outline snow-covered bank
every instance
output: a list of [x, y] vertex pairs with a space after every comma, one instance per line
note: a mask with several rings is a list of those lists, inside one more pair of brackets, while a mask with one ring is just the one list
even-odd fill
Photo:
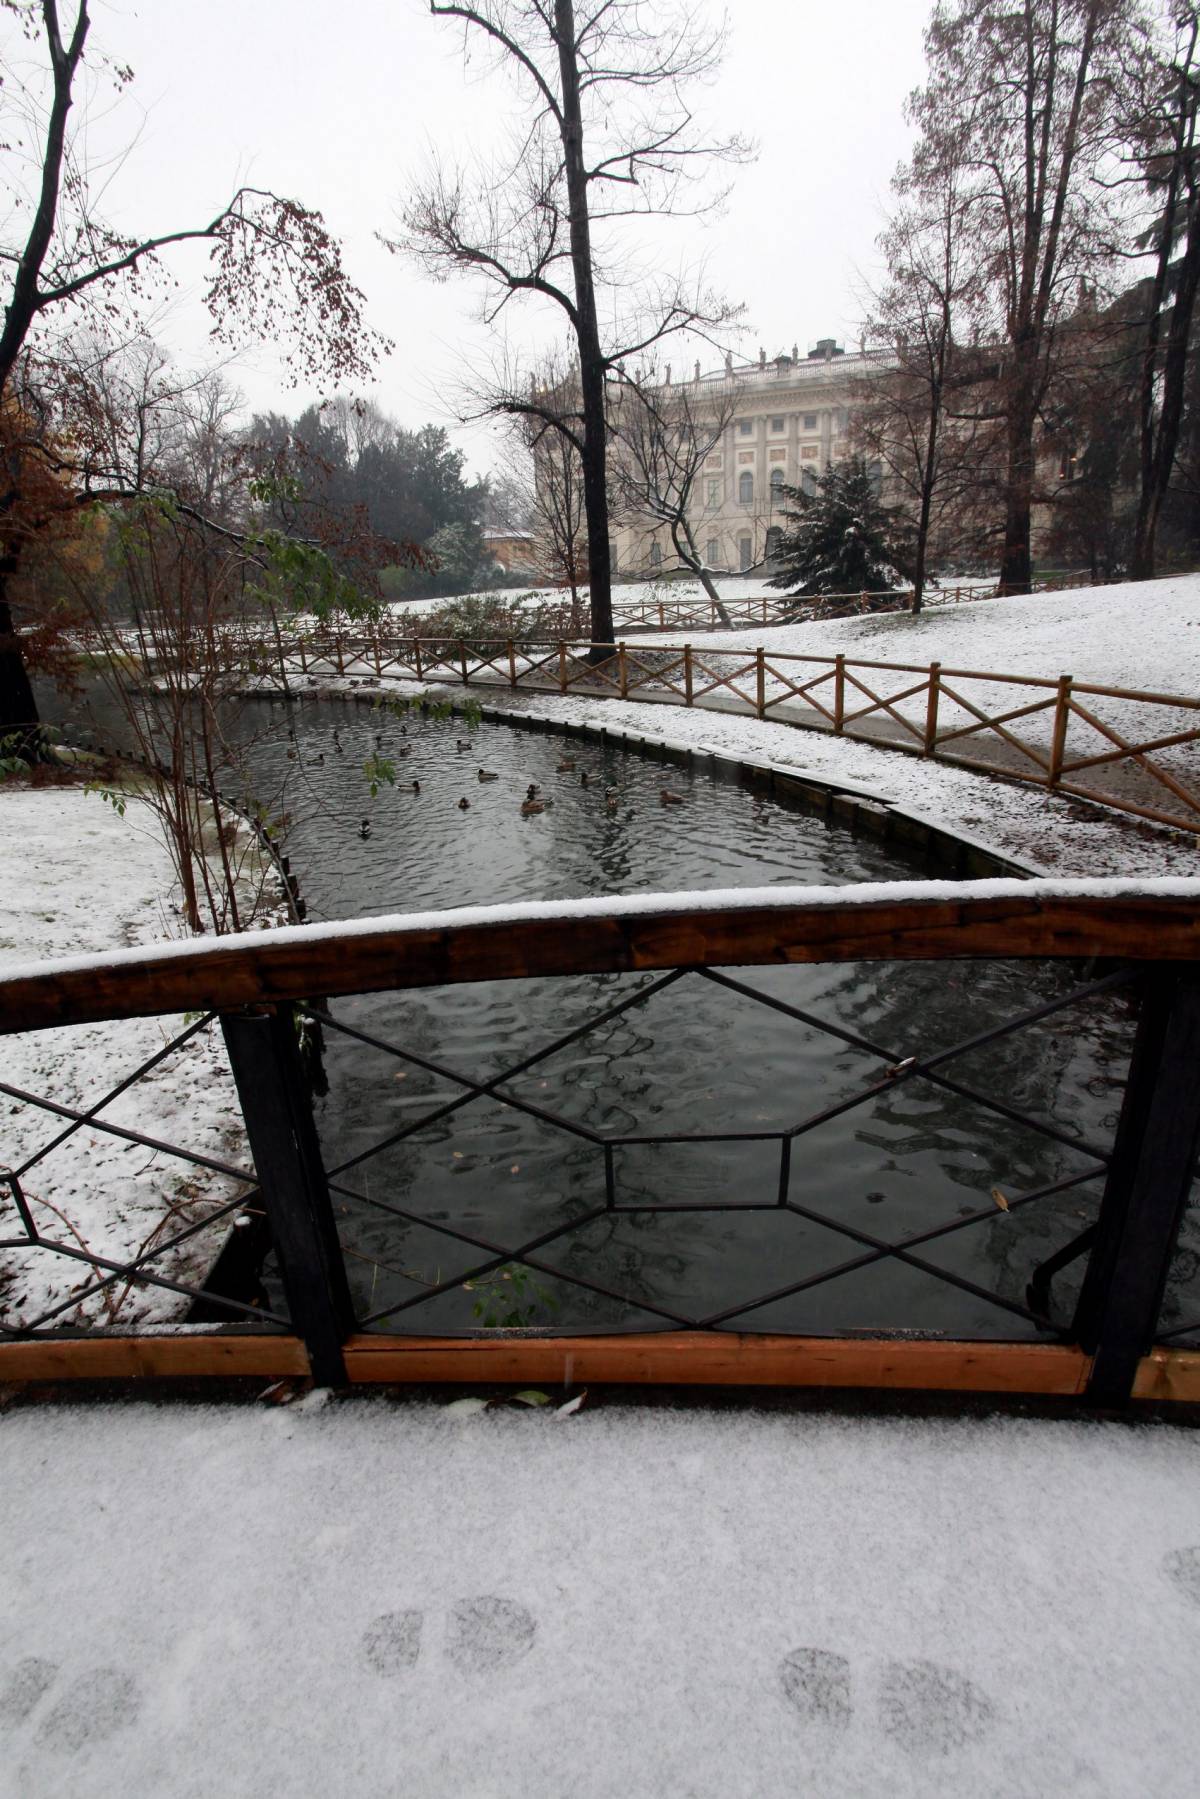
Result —
[[[0, 788], [0, 966], [131, 947], [182, 934], [170, 860], [150, 814], [131, 800], [123, 818], [77, 787], [24, 789]], [[36, 1225], [45, 1237], [119, 1261], [199, 1221], [240, 1189], [226, 1177], [83, 1125], [20, 1179]], [[220, 1033], [210, 1025], [102, 1111], [107, 1121], [241, 1167], [246, 1159], [240, 1114]], [[0, 1038], [1, 1079], [9, 1085], [85, 1112], [185, 1027], [183, 1018], [70, 1027]], [[0, 1312], [10, 1325], [63, 1305], [58, 1324], [116, 1322], [122, 1325], [182, 1317], [189, 1300], [158, 1286], [129, 1289], [122, 1281], [74, 1306], [70, 1297], [96, 1278], [86, 1263], [47, 1252], [6, 1250], [0, 1256]], [[71, 1121], [3, 1096], [3, 1158], [15, 1168], [68, 1127]], [[220, 1246], [227, 1222], [201, 1232], [150, 1265], [149, 1273], [198, 1285]], [[7, 1185], [0, 1187], [0, 1236], [23, 1234]]]
[[[773, 650], [824, 656], [839, 654], [891, 662], [927, 664], [936, 659], [948, 667], [1053, 677], [1068, 672], [1078, 680], [1138, 690], [1200, 697], [1200, 574], [1159, 580], [971, 602], [951, 607], [934, 607], [917, 615], [901, 612], [766, 628], [761, 625], [703, 634], [703, 649], [766, 644]], [[661, 634], [661, 641], [677, 641], [676, 632]]]
[[416, 1799], [676, 1799], [964, 1799], [1190, 1799], [1200, 1747], [1200, 1715], [1180, 1697], [1200, 1629], [1200, 1437], [1179, 1428], [1019, 1420], [915, 1420], [589, 1406], [568, 1419], [508, 1409], [471, 1416], [380, 1399], [325, 1404], [317, 1396], [290, 1408], [20, 1408], [0, 1417], [0, 1482], [8, 1550], [0, 1580], [7, 1628], [0, 1663], [4, 1799], [285, 1792], [292, 1799], [402, 1792]]

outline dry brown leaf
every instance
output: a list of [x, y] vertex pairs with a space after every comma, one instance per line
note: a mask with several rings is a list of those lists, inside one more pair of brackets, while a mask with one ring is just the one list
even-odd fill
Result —
[[1008, 1200], [1002, 1191], [996, 1187], [991, 1188], [991, 1197], [999, 1209], [1005, 1212], [1009, 1211], [1009, 1204]]

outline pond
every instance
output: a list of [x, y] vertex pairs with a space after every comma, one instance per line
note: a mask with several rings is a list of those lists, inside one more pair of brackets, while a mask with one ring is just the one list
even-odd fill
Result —
[[[422, 1334], [516, 1325], [582, 1331], [655, 1328], [681, 1321], [813, 1334], [904, 1329], [977, 1337], [1038, 1337], [1040, 1327], [1022, 1314], [1033, 1269], [1094, 1220], [1101, 1190], [1094, 1147], [1107, 1145], [1117, 1116], [1131, 1037], [1131, 1012], [1119, 996], [1068, 1009], [952, 1059], [939, 1083], [923, 1079], [876, 1087], [888, 1066], [966, 1041], [1082, 983], [1078, 967], [943, 962], [728, 970], [746, 993], [699, 976], [590, 976], [495, 982], [337, 1000], [322, 1035], [325, 1082], [315, 1108], [359, 1320]], [[398, 718], [356, 703], [309, 701], [293, 706], [248, 705], [240, 722], [259, 792], [285, 791], [289, 850], [312, 919], [603, 894], [916, 878], [932, 872], [924, 862], [779, 802], [753, 786], [652, 760], [620, 747], [449, 719]], [[362, 766], [374, 754], [393, 762], [397, 780], [370, 798]], [[1055, 1280], [1055, 1316], [1068, 1319], [1082, 1259]], [[901, 1260], [878, 1249], [931, 1232]], [[536, 1242], [537, 1271], [516, 1267], [517, 1252]], [[521, 813], [529, 786], [539, 789], [545, 811]], [[819, 1118], [783, 1152], [779, 1133]]]

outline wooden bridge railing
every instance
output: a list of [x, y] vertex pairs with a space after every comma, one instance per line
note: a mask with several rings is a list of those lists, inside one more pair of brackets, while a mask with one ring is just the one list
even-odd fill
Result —
[[[70, 1375], [311, 1373], [319, 1380], [591, 1380], [900, 1386], [1073, 1395], [1108, 1404], [1133, 1396], [1200, 1397], [1200, 1357], [1162, 1342], [1160, 1308], [1200, 1141], [1200, 882], [1070, 883], [1000, 881], [641, 897], [367, 920], [137, 950], [13, 971], [0, 980], [0, 1034], [79, 1023], [201, 1011], [221, 1018], [288, 1311], [260, 1314], [275, 1330], [247, 1328], [248, 1306], [159, 1279], [239, 1320], [221, 1330], [117, 1337], [0, 1321], [0, 1380]], [[711, 1327], [711, 1320], [679, 1320], [686, 1328], [591, 1337], [482, 1331], [456, 1337], [387, 1336], [376, 1327], [403, 1307], [355, 1315], [331, 1196], [347, 1190], [323, 1163], [292, 1015], [315, 995], [340, 996], [516, 978], [644, 970], [729, 983], [727, 969], [845, 961], [939, 961], [944, 958], [1102, 959], [1101, 974], [948, 1050], [878, 1048], [881, 1067], [849, 1107], [909, 1080], [939, 1082], [1020, 1124], [1048, 1131], [1005, 1095], [981, 1095], [940, 1073], [946, 1060], [1119, 987], [1139, 994], [1138, 1026], [1113, 1146], [1081, 1173], [1005, 1202], [1013, 1211], [1102, 1176], [1104, 1192], [1092, 1225], [1043, 1264], [1029, 1269], [1029, 1305], [991, 1296], [1050, 1340], [959, 1342], [932, 1337], [814, 1337]], [[921, 1255], [926, 1242], [997, 1217], [994, 1208], [888, 1242], [814, 1207], [811, 1163], [803, 1206], [789, 1190], [790, 1145], [813, 1121], [779, 1133], [781, 1179], [760, 1209], [790, 1208], [846, 1237], [857, 1253], [818, 1282], [891, 1257], [975, 1294], [983, 1291]], [[496, 1243], [419, 1213], [396, 1212], [479, 1252], [480, 1266], [440, 1284], [435, 1294], [510, 1264], [605, 1292], [585, 1275], [547, 1263], [554, 1242], [581, 1222], [578, 1215], [525, 1241]], [[155, 1280], [161, 1245], [127, 1262], [108, 1261], [38, 1232], [20, 1182], [10, 1172], [11, 1206], [23, 1226], [0, 1249], [74, 1256], [104, 1280]], [[148, 1142], [104, 1120], [105, 1099], [81, 1112], [0, 1083], [0, 1094], [90, 1128]], [[1073, 1317], [1053, 1323], [1047, 1294], [1056, 1271], [1087, 1254], [1087, 1269]], [[521, 1108], [505, 1077], [450, 1076], [467, 1090]], [[606, 1198], [588, 1218], [613, 1209], [612, 1138], [592, 1132], [610, 1170]], [[785, 1002], [733, 983], [744, 996], [789, 1014]], [[1170, 1330], [1171, 1340], [1200, 1331], [1200, 1317]], [[861, 1046], [835, 1022], [819, 1027]], [[412, 1060], [405, 1044], [375, 1046]], [[350, 1029], [321, 1008], [328, 1029]], [[734, 1307], [740, 1315], [777, 1296]], [[713, 1142], [710, 1119], [697, 1140]]]
[[[388, 679], [652, 702], [743, 713], [800, 728], [817, 729], [1028, 783], [1191, 833], [1200, 830], [1200, 780], [1180, 753], [1200, 742], [1200, 699], [1177, 694], [1125, 689], [1059, 675], [1054, 677], [833, 655], [807, 655], [761, 647], [738, 649], [622, 642], [614, 647], [569, 640], [461, 639], [320, 634], [276, 647], [263, 640], [262, 669], [287, 683], [290, 671], [318, 680], [322, 672], [377, 682]], [[245, 663], [246, 645], [240, 638], [236, 653]]]

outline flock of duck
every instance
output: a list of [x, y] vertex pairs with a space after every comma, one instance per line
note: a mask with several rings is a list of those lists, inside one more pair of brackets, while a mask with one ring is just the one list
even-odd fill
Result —
[[[530, 783], [519, 809], [522, 816], [531, 818], [553, 807], [553, 799], [543, 796], [542, 790], [536, 783]], [[619, 789], [607, 787], [602, 790], [605, 808], [610, 814], [616, 812], [620, 799]], [[685, 802], [684, 796], [668, 789], [661, 789], [659, 797], [662, 806], [682, 806]], [[479, 766], [476, 779], [481, 785], [501, 779], [498, 773]], [[562, 775], [575, 773], [576, 765], [574, 758], [565, 758], [557, 764], [556, 773]], [[364, 841], [372, 837], [371, 821], [365, 817], [360, 821], [359, 835]], [[344, 754], [339, 729], [335, 727], [332, 740], [334, 754]], [[322, 752], [306, 760], [306, 767], [323, 767], [326, 757]], [[469, 740], [456, 739], [455, 748], [459, 754], [470, 751], [473, 746]], [[404, 742], [395, 753], [398, 760], [411, 755], [411, 744]], [[470, 809], [471, 801], [464, 795], [457, 801], [457, 809], [463, 813]], [[579, 773], [579, 785], [587, 789], [592, 783], [587, 770]], [[421, 782], [415, 778], [407, 787], [415, 796], [421, 793]], [[383, 744], [382, 732], [375, 735], [375, 750], [381, 749]], [[293, 748], [287, 751], [289, 759], [297, 759], [297, 751]], [[401, 738], [407, 738], [407, 727], [402, 725], [400, 729]]]

